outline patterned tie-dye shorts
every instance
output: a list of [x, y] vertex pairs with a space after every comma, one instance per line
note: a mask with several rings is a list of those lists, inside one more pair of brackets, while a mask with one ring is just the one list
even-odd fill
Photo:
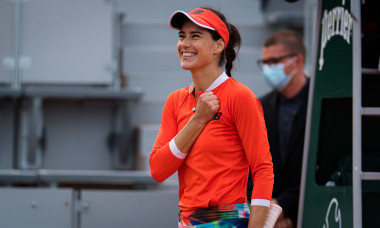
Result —
[[207, 208], [203, 208], [193, 211], [184, 213], [180, 211], [180, 220], [178, 224], [179, 228], [193, 227], [198, 228], [246, 228], [248, 225], [250, 213], [250, 209], [246, 203], [240, 204], [223, 205]]

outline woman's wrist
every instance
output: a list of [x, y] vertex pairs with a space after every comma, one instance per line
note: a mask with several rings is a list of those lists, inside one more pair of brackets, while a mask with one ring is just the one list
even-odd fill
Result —
[[201, 127], [202, 129], [206, 126], [209, 121], [205, 120], [201, 118], [197, 118], [199, 117], [195, 114], [193, 117], [192, 116], [188, 123], [193, 124], [196, 126]]

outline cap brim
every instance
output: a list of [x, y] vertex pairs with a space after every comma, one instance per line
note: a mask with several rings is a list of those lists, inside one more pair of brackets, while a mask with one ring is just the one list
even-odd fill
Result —
[[209, 26], [201, 24], [194, 19], [187, 13], [183, 11], [179, 10], [177, 11], [175, 11], [171, 16], [169, 20], [169, 26], [173, 29], [180, 30], [183, 24], [186, 20], [190, 20], [191, 21], [197, 25], [201, 27], [215, 31], [215, 29]]

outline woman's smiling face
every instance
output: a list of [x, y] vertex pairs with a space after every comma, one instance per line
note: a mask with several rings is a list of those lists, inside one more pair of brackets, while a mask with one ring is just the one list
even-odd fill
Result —
[[179, 37], [178, 41], [177, 46], [178, 53], [182, 68], [186, 70], [193, 70], [200, 69], [207, 66], [211, 64], [218, 64], [219, 58], [218, 52], [217, 50], [218, 46], [217, 41], [214, 41], [212, 37], [210, 32], [206, 29], [199, 26], [190, 21], [185, 21], [179, 33]]

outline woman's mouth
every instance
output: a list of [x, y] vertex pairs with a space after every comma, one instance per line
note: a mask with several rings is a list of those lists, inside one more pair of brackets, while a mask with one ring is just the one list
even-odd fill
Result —
[[185, 57], [190, 57], [195, 56], [195, 53], [191, 52], [182, 52], [182, 56]]

